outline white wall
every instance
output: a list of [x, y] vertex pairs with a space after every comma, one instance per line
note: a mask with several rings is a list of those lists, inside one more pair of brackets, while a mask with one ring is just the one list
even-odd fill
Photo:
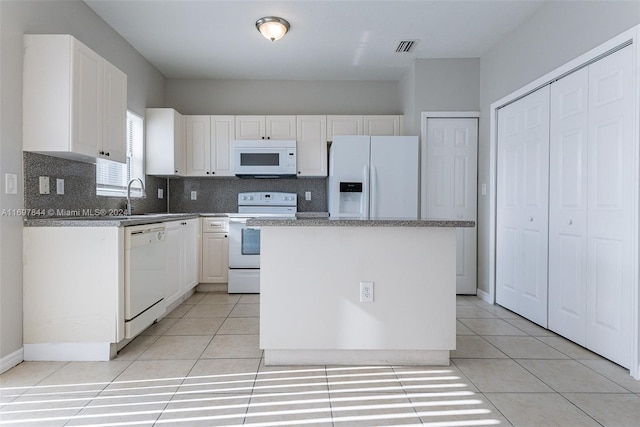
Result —
[[405, 79], [414, 81], [413, 91], [410, 86], [404, 89], [404, 95], [413, 97], [413, 105], [409, 107], [409, 112], [405, 111], [405, 128], [408, 134], [420, 135], [420, 129], [421, 111], [479, 111], [479, 99], [480, 63], [478, 58], [462, 58], [458, 59], [417, 59], [413, 65], [414, 70], [409, 72]]
[[[0, 163], [2, 182], [4, 184], [4, 173], [17, 173], [19, 186], [17, 195], [7, 195], [0, 191], [0, 209], [18, 209], [23, 207], [22, 136], [22, 69], [23, 33], [50, 33], [71, 34], [119, 68], [128, 75], [128, 107], [141, 114], [147, 105], [161, 105], [164, 101], [164, 77], [82, 1], [11, 1], [1, 0], [0, 6]], [[7, 356], [16, 354], [22, 347], [22, 305], [22, 216], [0, 216], [0, 372]]]
[[[478, 184], [489, 183], [489, 110], [490, 104], [618, 34], [640, 23], [640, 1], [605, 1], [567, 2], [551, 2], [544, 6], [532, 17], [480, 58], [480, 98], [481, 112], [479, 142], [479, 159]], [[488, 292], [490, 286], [489, 277], [489, 194], [484, 196], [478, 194], [478, 277], [479, 289]]]
[[174, 108], [182, 114], [358, 114], [402, 114], [401, 96], [399, 92], [399, 83], [394, 81], [285, 81], [263, 80], [212, 80], [168, 79], [166, 87], [166, 106]]

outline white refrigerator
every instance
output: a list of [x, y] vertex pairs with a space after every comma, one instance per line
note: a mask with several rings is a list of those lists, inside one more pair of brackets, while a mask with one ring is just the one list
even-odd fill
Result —
[[334, 136], [329, 155], [328, 202], [330, 218], [387, 219], [418, 219], [419, 215], [418, 193], [419, 173], [419, 144], [417, 136]]

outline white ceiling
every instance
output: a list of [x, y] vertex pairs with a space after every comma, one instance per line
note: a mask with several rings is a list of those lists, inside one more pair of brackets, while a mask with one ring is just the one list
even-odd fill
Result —
[[[88, 5], [168, 78], [270, 79], [297, 80], [399, 80], [415, 58], [478, 58], [498, 41], [533, 14], [546, 1], [538, 0], [448, 0], [378, 1], [358, 0], [350, 1], [328, 0], [321, 1], [167, 0], [84, 0]], [[261, 36], [255, 27], [255, 20], [272, 14], [290, 21], [291, 29], [281, 41], [271, 42]], [[412, 53], [394, 53], [398, 41], [408, 39], [420, 39]]]

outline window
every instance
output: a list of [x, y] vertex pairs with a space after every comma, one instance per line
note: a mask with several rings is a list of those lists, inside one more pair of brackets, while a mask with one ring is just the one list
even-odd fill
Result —
[[[144, 182], [144, 158], [143, 154], [144, 150], [143, 118], [134, 113], [127, 111], [126, 142], [126, 164], [103, 159], [97, 159], [96, 166], [96, 188], [97, 195], [106, 196], [114, 196], [121, 197], [126, 196], [128, 182], [133, 178], [141, 178]], [[132, 185], [131, 196], [142, 197], [142, 192], [140, 182], [136, 181]]]

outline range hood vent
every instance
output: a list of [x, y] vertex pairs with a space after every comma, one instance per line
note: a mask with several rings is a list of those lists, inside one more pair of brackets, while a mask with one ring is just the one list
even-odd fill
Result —
[[398, 44], [395, 50], [396, 53], [408, 53], [412, 51], [414, 47], [418, 42], [420, 40], [403, 40], [398, 43]]

